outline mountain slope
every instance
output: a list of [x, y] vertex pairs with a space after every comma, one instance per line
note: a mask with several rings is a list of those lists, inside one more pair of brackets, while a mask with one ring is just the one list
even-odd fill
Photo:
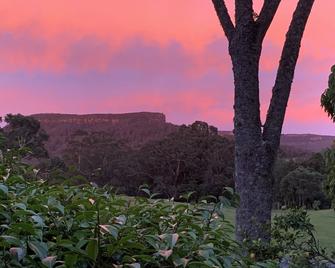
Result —
[[41, 127], [49, 134], [49, 140], [45, 145], [51, 156], [61, 156], [64, 149], [72, 134], [79, 130], [90, 132], [102, 131], [110, 133], [118, 140], [123, 140], [129, 145], [134, 148], [138, 147], [150, 141], [161, 139], [177, 129], [178, 127], [172, 124], [166, 122], [165, 114], [159, 113], [140, 112], [138, 113], [112, 114], [90, 114], [86, 115], [64, 114], [39, 114], [31, 115], [41, 123]]
[[[137, 113], [113, 114], [89, 114], [85, 115], [65, 114], [37, 114], [31, 115], [39, 121], [50, 137], [46, 146], [51, 156], [61, 156], [64, 149], [72, 134], [79, 130], [90, 132], [101, 131], [107, 132], [113, 135], [116, 139], [125, 141], [130, 147], [137, 148], [148, 142], [161, 139], [173, 132], [177, 130], [179, 126], [167, 122], [164, 114], [160, 113], [142, 112]], [[283, 134], [281, 138], [281, 149], [291, 155], [309, 154], [321, 151], [331, 146], [335, 138], [334, 136], [307, 134]], [[233, 139], [233, 133], [230, 131], [220, 131], [220, 134], [230, 139]]]

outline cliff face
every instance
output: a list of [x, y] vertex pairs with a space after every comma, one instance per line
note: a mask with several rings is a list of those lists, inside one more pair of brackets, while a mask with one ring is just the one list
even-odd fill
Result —
[[[86, 115], [64, 114], [36, 114], [32, 116], [40, 122], [43, 129], [45, 129], [49, 136], [49, 140], [46, 145], [47, 150], [51, 156], [61, 156], [64, 149], [65, 149], [71, 135], [78, 130], [88, 131], [86, 132], [103, 131], [112, 134], [116, 139], [124, 141], [133, 148], [137, 148], [148, 142], [161, 139], [178, 129], [178, 126], [166, 122], [165, 114], [160, 113], [140, 112], [138, 113], [112, 114], [90, 114]], [[306, 134], [283, 134], [281, 140], [281, 146], [284, 151], [293, 151], [309, 153], [319, 152], [331, 146], [335, 137], [331, 136], [327, 136]], [[229, 131], [220, 131], [221, 135], [227, 138], [233, 139], [233, 133]]]
[[175, 131], [178, 127], [172, 124], [166, 122], [165, 114], [160, 113], [153, 113], [143, 112], [139, 113], [115, 114], [94, 114], [84, 115], [62, 114], [39, 114], [31, 115], [41, 123], [41, 127], [49, 134], [49, 140], [45, 145], [51, 156], [61, 156], [63, 151], [66, 147], [68, 141], [71, 135], [78, 130], [88, 131], [86, 132], [102, 131], [110, 133], [117, 139], [122, 139], [132, 147], [137, 148], [150, 141], [161, 139]]

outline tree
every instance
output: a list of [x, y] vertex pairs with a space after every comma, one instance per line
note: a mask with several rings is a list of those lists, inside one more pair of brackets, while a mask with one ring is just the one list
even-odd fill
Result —
[[[332, 148], [327, 150], [325, 154], [327, 173], [327, 177], [324, 186], [325, 191], [329, 199], [331, 199], [333, 208], [335, 209], [335, 149], [333, 144]], [[327, 113], [330, 118], [335, 122], [335, 65], [331, 67], [331, 73], [328, 80], [328, 87], [321, 96], [321, 105]]]
[[311, 208], [314, 201], [323, 199], [322, 184], [324, 177], [321, 173], [312, 170], [301, 166], [287, 174], [280, 182], [280, 195], [282, 196], [284, 203], [287, 207], [301, 207], [305, 206]]
[[169, 197], [179, 198], [181, 194], [193, 191], [199, 196], [210, 195], [221, 195], [225, 186], [232, 186], [233, 182], [233, 142], [219, 135], [217, 129], [204, 122], [198, 121], [189, 126], [181, 126], [178, 131], [169, 135], [165, 138], [159, 141], [155, 141], [148, 144], [138, 151], [138, 159], [144, 176], [148, 178], [147, 183], [152, 186], [153, 191]]
[[218, 17], [229, 44], [229, 53], [231, 57], [233, 67], [235, 91], [234, 110], [235, 158], [235, 182], [237, 191], [240, 197], [240, 202], [236, 216], [236, 238], [241, 241], [245, 238], [254, 239], [260, 239], [264, 242], [270, 241], [270, 231], [272, 200], [272, 188], [273, 184], [272, 171], [280, 141], [280, 136], [287, 105], [303, 35], [313, 5], [315, 0], [299, 0], [291, 21], [282, 52], [270, 103], [265, 123], [261, 123], [260, 114], [259, 85], [259, 65], [263, 40], [282, 0], [265, 0], [259, 16], [253, 11], [253, 0], [235, 0], [235, 26], [231, 19], [224, 0], [212, 0]]
[[32, 117], [19, 114], [16, 115], [8, 114], [5, 118], [6, 125], [3, 130], [3, 134], [5, 138], [5, 144], [6, 148], [25, 148], [29, 150], [29, 155], [38, 158], [48, 158], [48, 153], [44, 146], [44, 142], [48, 140], [48, 136], [46, 132], [41, 128], [39, 121]]
[[78, 172], [89, 179], [91, 181], [95, 181], [99, 183], [102, 183], [107, 181], [114, 177], [120, 165], [119, 163], [123, 161], [124, 156], [127, 151], [127, 147], [122, 143], [124, 142], [115, 139], [112, 134], [104, 132], [88, 132], [79, 130], [72, 134], [64, 152], [64, 157], [66, 164], [75, 166]]
[[333, 209], [335, 210], [335, 149], [334, 147], [332, 148], [327, 150], [325, 154], [326, 164], [327, 174], [326, 179], [324, 182], [324, 189], [327, 196], [331, 201]]
[[329, 76], [328, 83], [328, 87], [321, 96], [321, 105], [327, 113], [330, 118], [334, 121], [335, 121], [335, 64], [331, 69], [331, 73]]

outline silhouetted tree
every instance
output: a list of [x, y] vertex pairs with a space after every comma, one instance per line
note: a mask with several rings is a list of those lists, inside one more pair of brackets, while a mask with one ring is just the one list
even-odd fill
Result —
[[326, 168], [327, 172], [326, 179], [324, 182], [324, 189], [327, 196], [331, 201], [332, 205], [335, 211], [335, 149], [333, 145], [333, 148], [327, 150], [325, 154], [326, 164]]
[[[335, 149], [333, 144], [332, 148], [326, 151], [325, 156], [326, 160], [327, 178], [324, 185], [325, 192], [326, 192], [328, 197], [331, 199], [333, 208], [335, 209]], [[335, 122], [335, 64], [331, 69], [331, 73], [328, 80], [328, 88], [324, 92], [321, 97], [321, 105], [327, 113], [330, 118]]]
[[236, 234], [239, 241], [245, 238], [260, 239], [266, 242], [270, 240], [269, 226], [271, 222], [272, 194], [273, 181], [272, 176], [272, 171], [280, 141], [280, 136], [292, 83], [296, 64], [305, 27], [313, 5], [314, 0], [299, 0], [287, 33], [278, 69], [271, 100], [265, 123], [261, 123], [260, 114], [259, 85], [259, 65], [263, 40], [282, 0], [265, 0], [259, 15], [254, 16], [253, 0], [235, 0], [235, 24], [233, 24], [225, 4], [225, 0], [212, 0], [219, 19], [229, 43], [229, 51], [232, 61], [235, 87], [234, 116], [235, 151], [235, 178], [237, 191], [240, 196], [240, 203], [236, 215]]
[[331, 69], [331, 73], [329, 76], [328, 83], [328, 87], [321, 96], [321, 105], [327, 113], [330, 118], [334, 121], [335, 121], [335, 64]]
[[198, 196], [211, 194], [218, 195], [222, 192], [224, 186], [233, 186], [233, 142], [226, 139], [218, 135], [217, 129], [208, 125], [207, 123], [198, 121], [189, 126], [181, 126], [177, 132], [171, 134], [163, 140], [148, 144], [139, 151], [140, 155], [139, 160], [142, 170], [149, 180], [148, 183], [153, 185], [154, 191], [172, 197], [179, 197], [180, 194], [191, 191], [197, 192]]
[[65, 162], [69, 165], [74, 165], [80, 173], [87, 177], [89, 180], [101, 183], [107, 182], [114, 177], [116, 171], [119, 167], [119, 163], [123, 160], [123, 156], [127, 150], [126, 146], [120, 141], [115, 139], [112, 134], [104, 132], [88, 132], [79, 130], [74, 133], [69, 140], [68, 145], [64, 153]]
[[301, 166], [287, 174], [280, 182], [280, 193], [283, 199], [284, 203], [287, 207], [301, 207], [305, 206], [311, 208], [314, 201], [324, 199], [324, 195], [322, 191], [322, 183], [324, 179], [324, 175], [317, 172]]
[[46, 132], [41, 128], [39, 121], [32, 117], [19, 114], [15, 115], [9, 114], [5, 117], [5, 121], [7, 124], [3, 130], [3, 134], [5, 138], [5, 146], [8, 148], [24, 148], [28, 149], [29, 155], [38, 158], [44, 158], [48, 157], [48, 153], [44, 146], [44, 142], [48, 140], [48, 136]]

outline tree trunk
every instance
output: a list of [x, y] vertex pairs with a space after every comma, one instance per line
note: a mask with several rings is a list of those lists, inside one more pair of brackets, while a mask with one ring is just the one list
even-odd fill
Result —
[[270, 232], [272, 200], [272, 172], [275, 156], [275, 150], [271, 150], [263, 140], [260, 116], [259, 89], [259, 62], [261, 51], [261, 46], [256, 46], [253, 41], [256, 35], [256, 31], [248, 26], [240, 35], [235, 37], [230, 48], [230, 53], [233, 65], [235, 90], [235, 103], [234, 108], [235, 112], [234, 123], [235, 147], [235, 185], [240, 197], [240, 202], [236, 216], [236, 235], [239, 242], [245, 238], [253, 240], [260, 238], [264, 241], [269, 241], [270, 237]]
[[235, 149], [235, 186], [240, 198], [240, 202], [236, 217], [236, 237], [240, 241], [246, 238], [251, 240], [260, 239], [264, 242], [270, 242], [270, 232], [273, 183], [272, 172], [277, 152], [280, 142], [280, 136], [299, 52], [303, 33], [313, 5], [314, 0], [299, 0], [287, 33], [282, 53], [271, 100], [264, 126], [262, 126], [260, 118], [259, 89], [259, 63], [263, 40], [278, 8], [281, 0], [265, 0], [259, 15], [255, 19], [252, 0], [235, 0], [235, 26], [231, 19], [224, 0], [212, 0], [223, 30], [229, 42], [229, 52], [232, 60], [234, 77], [235, 91], [234, 110], [235, 114], [234, 121]]

